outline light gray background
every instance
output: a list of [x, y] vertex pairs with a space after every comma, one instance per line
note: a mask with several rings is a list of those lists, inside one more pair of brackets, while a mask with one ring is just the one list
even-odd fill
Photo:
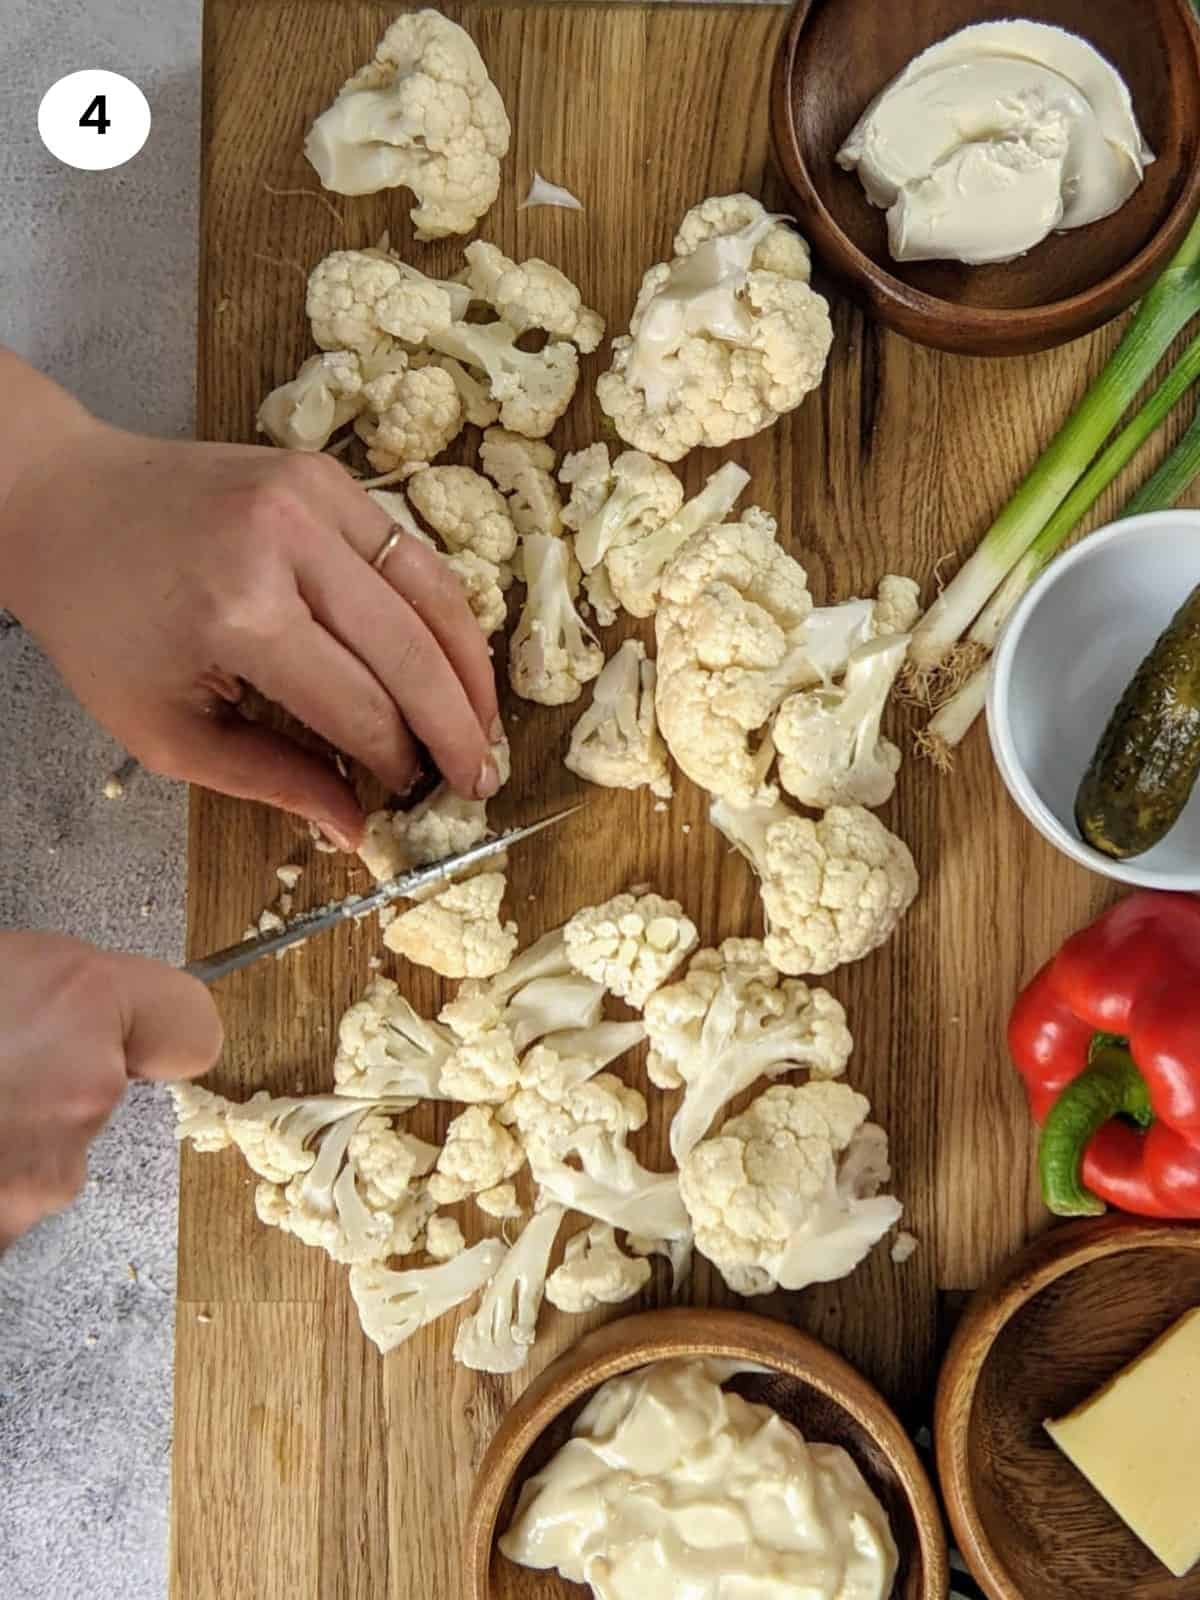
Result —
[[[192, 0], [5, 0], [0, 5], [0, 342], [25, 355], [113, 422], [163, 435], [191, 432], [194, 372], [200, 5]], [[177, 1155], [160, 1094], [135, 1089], [94, 1149], [87, 1189], [75, 1209], [40, 1226], [0, 1260], [0, 1592], [14, 1600], [82, 1600], [95, 1594], [154, 1600], [165, 1594]], [[102, 785], [123, 754], [72, 701], [21, 631], [0, 625], [0, 926], [58, 928], [117, 947], [177, 959], [182, 949], [185, 797], [181, 788], [136, 773], [121, 801], [105, 800]], [[144, 88], [154, 119], [148, 144], [132, 162], [112, 173], [80, 173], [60, 166], [39, 144], [35, 111], [44, 89], [68, 71], [101, 67], [125, 73]]]

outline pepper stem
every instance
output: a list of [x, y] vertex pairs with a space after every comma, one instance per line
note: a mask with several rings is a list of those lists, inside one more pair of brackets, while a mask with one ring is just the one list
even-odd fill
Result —
[[1066, 1087], [1049, 1112], [1042, 1129], [1039, 1148], [1039, 1172], [1044, 1202], [1054, 1214], [1062, 1216], [1089, 1216], [1103, 1214], [1106, 1205], [1081, 1182], [1084, 1152], [1093, 1135], [1112, 1118], [1124, 1114], [1146, 1127], [1153, 1119], [1147, 1086], [1126, 1045], [1098, 1035], [1090, 1054], [1088, 1067]]

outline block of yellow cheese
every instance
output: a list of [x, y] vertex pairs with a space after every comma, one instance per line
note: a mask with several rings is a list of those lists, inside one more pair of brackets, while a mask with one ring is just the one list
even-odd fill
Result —
[[1183, 1577], [1200, 1559], [1200, 1310], [1198, 1306], [1167, 1331], [1149, 1350], [1092, 1397], [1063, 1419], [1044, 1424], [1053, 1440], [1139, 1538], [1176, 1577]]

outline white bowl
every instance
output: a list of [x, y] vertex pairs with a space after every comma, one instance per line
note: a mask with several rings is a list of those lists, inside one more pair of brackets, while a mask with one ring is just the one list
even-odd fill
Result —
[[1082, 841], [1073, 817], [1076, 792], [1109, 717], [1141, 661], [1200, 578], [1200, 510], [1178, 509], [1132, 517], [1100, 530], [1054, 562], [1031, 587], [1011, 617], [994, 654], [987, 709], [989, 735], [999, 770], [1014, 800], [1040, 833], [1059, 850], [1096, 873], [1139, 887], [1200, 892], [1200, 784], [1171, 832], [1148, 852], [1128, 861], [1113, 860]]

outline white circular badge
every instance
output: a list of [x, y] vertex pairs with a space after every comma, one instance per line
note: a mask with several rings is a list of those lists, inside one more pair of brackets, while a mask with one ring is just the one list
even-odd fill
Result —
[[90, 69], [68, 74], [52, 85], [41, 100], [38, 111], [38, 131], [45, 146], [59, 161], [79, 170], [104, 170], [123, 165], [141, 150], [150, 132], [151, 110], [142, 90], [127, 77], [107, 70]]

